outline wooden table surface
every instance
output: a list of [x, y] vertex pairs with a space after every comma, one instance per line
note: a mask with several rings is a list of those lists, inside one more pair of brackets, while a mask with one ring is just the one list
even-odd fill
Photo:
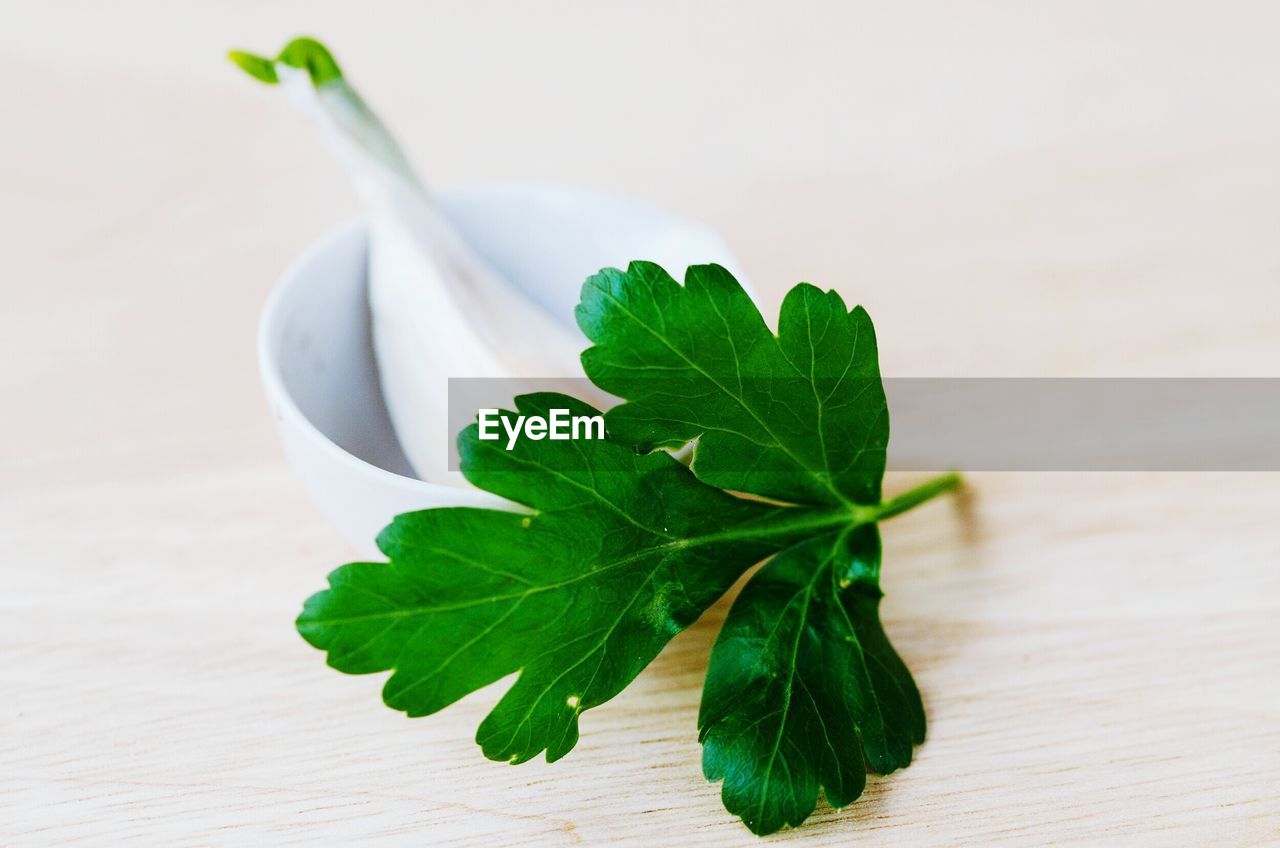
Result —
[[[227, 46], [269, 51], [303, 31], [323, 36], [436, 185], [534, 179], [627, 191], [710, 222], [724, 233], [773, 309], [785, 288], [803, 278], [838, 288], [873, 314], [888, 375], [1280, 376], [1280, 14], [1273, 3], [695, 4], [690, 3], [6, 3], [0, 30], [3, 305], [0, 311], [0, 845], [757, 845], [701, 776], [695, 726], [702, 671], [724, 607], [716, 606], [616, 700], [584, 716], [580, 745], [565, 761], [509, 767], [482, 759], [473, 730], [506, 683], [487, 689], [432, 718], [411, 720], [379, 705], [380, 676], [339, 676], [292, 629], [299, 604], [350, 551], [314, 510], [285, 463], [257, 384], [253, 333], [259, 307], [283, 265], [328, 227], [356, 212], [355, 198], [310, 131], [274, 93], [248, 83], [221, 59]], [[863, 799], [771, 841], [809, 845], [1278, 845], [1280, 829], [1280, 475], [1182, 473], [974, 474], [966, 499], [937, 502], [885, 525], [886, 627], [920, 682], [930, 718], [929, 737], [909, 770], [871, 781]]]

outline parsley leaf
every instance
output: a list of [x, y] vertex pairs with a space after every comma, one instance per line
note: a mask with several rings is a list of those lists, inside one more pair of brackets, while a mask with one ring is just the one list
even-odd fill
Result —
[[[519, 676], [479, 728], [477, 739], [487, 757], [521, 763], [545, 752], [549, 762], [566, 755], [578, 740], [578, 715], [618, 694], [659, 652], [753, 565], [771, 557], [738, 596], [712, 651], [699, 719], [705, 775], [722, 782], [723, 803], [758, 835], [797, 825], [811, 813], [821, 792], [835, 807], [850, 803], [862, 793], [868, 766], [882, 774], [907, 765], [926, 728], [920, 694], [878, 620], [880, 543], [876, 524], [959, 484], [957, 475], [945, 475], [890, 500], [880, 500], [889, 422], [870, 319], [860, 307], [849, 310], [839, 296], [802, 283], [785, 297], [776, 336], [731, 274], [717, 266], [692, 266], [682, 286], [652, 263], [635, 262], [625, 271], [606, 269], [586, 281], [576, 318], [594, 346], [582, 355], [588, 378], [626, 401], [607, 413], [607, 440], [517, 440], [513, 449], [480, 438], [475, 424], [458, 436], [463, 473], [471, 483], [521, 505], [525, 512], [464, 508], [435, 509], [399, 516], [377, 539], [388, 563], [352, 563], [330, 574], [330, 588], [309, 598], [296, 624], [306, 641], [327, 652], [330, 665], [347, 673], [393, 672], [382, 693], [387, 704], [414, 716], [430, 714], [510, 673]], [[599, 414], [588, 405], [560, 394], [523, 395], [502, 417]], [[689, 468], [662, 449], [695, 444]]]
[[812, 538], [778, 555], [753, 577], [734, 604], [712, 652], [699, 719], [705, 773], [710, 780], [724, 779], [722, 797], [728, 811], [738, 814], [755, 833], [770, 834], [785, 825], [798, 826], [814, 809], [820, 786], [832, 806], [843, 807], [860, 796], [866, 780], [862, 753], [877, 772], [886, 773], [910, 763], [913, 745], [923, 741], [926, 721], [915, 682], [882, 631], [877, 611], [881, 594], [873, 577], [879, 566], [880, 544], [875, 524]]
[[861, 306], [850, 312], [838, 295], [804, 283], [790, 290], [782, 305], [778, 337], [770, 331], [751, 299], [728, 271], [718, 265], [690, 266], [682, 287], [655, 263], [632, 262], [627, 271], [605, 269], [585, 282], [577, 312], [578, 323], [595, 345], [582, 356], [587, 375], [597, 386], [630, 401], [608, 412], [607, 427], [612, 436], [642, 447], [676, 446], [698, 437], [697, 476], [715, 486], [796, 503], [878, 503], [888, 437], [887, 405], [878, 369], [876, 342], [871, 320]]

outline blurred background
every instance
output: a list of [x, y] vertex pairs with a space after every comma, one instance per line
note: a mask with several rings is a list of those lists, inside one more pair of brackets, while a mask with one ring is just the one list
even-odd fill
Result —
[[[286, 264], [324, 231], [358, 213], [356, 197], [309, 125], [224, 59], [229, 47], [270, 54], [299, 33], [322, 38], [433, 186], [521, 181], [564, 182], [631, 194], [711, 224], [733, 247], [771, 312], [793, 282], [809, 279], [866, 306], [878, 325], [884, 373], [893, 376], [1276, 376], [1280, 357], [1280, 8], [1269, 2], [848, 3], [844, 2], [221, 2], [0, 3], [0, 251], [1, 561], [10, 581], [0, 619], [0, 755], [8, 762], [0, 831], [63, 841], [126, 835], [192, 838], [193, 821], [232, 829], [227, 841], [440, 835], [571, 843], [575, 834], [750, 844], [699, 776], [693, 726], [705, 650], [722, 609], [674, 646], [629, 694], [584, 721], [583, 743], [560, 772], [532, 764], [517, 775], [481, 760], [469, 740], [484, 706], [472, 699], [432, 721], [407, 723], [375, 703], [378, 680], [334, 676], [289, 628], [298, 604], [349, 551], [311, 509], [282, 459], [257, 380], [253, 333], [262, 301]], [[976, 481], [976, 520], [912, 514], [886, 534], [889, 629], [921, 682], [934, 724], [917, 766], [871, 786], [854, 811], [823, 810], [796, 837], [883, 844], [1030, 842], [1156, 844], [1156, 818], [1181, 837], [1260, 845], [1277, 836], [1277, 671], [1280, 546], [1273, 475], [991, 475]], [[607, 728], [639, 722], [653, 745], [620, 752]]]

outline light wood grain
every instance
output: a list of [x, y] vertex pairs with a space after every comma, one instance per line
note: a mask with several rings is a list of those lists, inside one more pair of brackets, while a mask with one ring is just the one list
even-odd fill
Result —
[[[313, 510], [282, 460], [255, 378], [253, 335], [257, 311], [275, 275], [308, 241], [355, 210], [352, 196], [306, 128], [271, 95], [237, 77], [220, 59], [229, 45], [268, 51], [299, 30], [324, 36], [438, 185], [529, 178], [628, 190], [709, 221], [724, 233], [772, 304], [801, 277], [839, 288], [875, 316], [889, 375], [1278, 375], [1280, 344], [1280, 78], [1275, 69], [1275, 4], [683, 4], [643, 4], [4, 4], [0, 51], [6, 117], [0, 135], [0, 253], [5, 260], [0, 328], [0, 845], [755, 845], [701, 777], [695, 723], [702, 670], [724, 606], [713, 609], [616, 700], [585, 715], [579, 747], [561, 763], [510, 767], [484, 761], [471, 738], [502, 683], [428, 719], [409, 720], [378, 705], [379, 678], [338, 676], [292, 630], [298, 605], [349, 552]], [[973, 476], [966, 500], [936, 503], [885, 525], [887, 628], [921, 684], [932, 724], [909, 770], [872, 781], [865, 796], [843, 813], [822, 806], [807, 825], [772, 841], [813, 845], [1278, 845], [1280, 830], [1280, 474], [1022, 474]]]

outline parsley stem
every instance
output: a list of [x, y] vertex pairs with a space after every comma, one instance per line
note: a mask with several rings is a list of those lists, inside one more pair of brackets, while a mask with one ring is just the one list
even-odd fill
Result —
[[699, 543], [741, 538], [774, 539], [794, 536], [798, 538], [835, 529], [850, 528], [880, 521], [903, 513], [939, 495], [956, 488], [963, 482], [960, 473], [952, 472], [939, 476], [876, 505], [868, 505], [808, 507], [780, 506], [779, 511], [770, 517], [766, 525], [736, 526], [698, 538]]
[[962, 476], [954, 471], [928, 481], [881, 503], [878, 507], [874, 508], [875, 516], [874, 520], [882, 520], [905, 512], [941, 494], [958, 487], [962, 482]]

